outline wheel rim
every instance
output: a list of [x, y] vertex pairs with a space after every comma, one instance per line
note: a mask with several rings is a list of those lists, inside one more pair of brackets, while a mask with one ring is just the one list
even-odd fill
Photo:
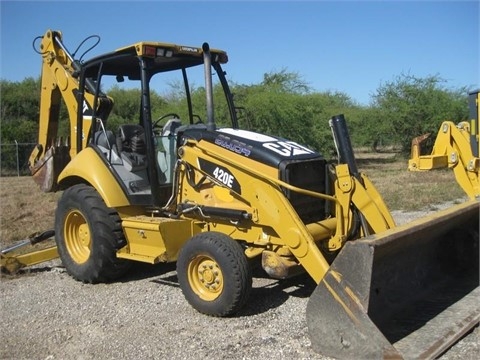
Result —
[[191, 260], [188, 267], [188, 277], [189, 283], [193, 291], [202, 299], [206, 301], [212, 301], [219, 297], [223, 289], [223, 275], [220, 267], [214, 259], [205, 255], [200, 255]]
[[73, 261], [79, 264], [85, 263], [89, 259], [91, 251], [91, 236], [88, 224], [82, 213], [77, 210], [73, 210], [67, 214], [64, 226], [64, 235], [66, 247]]

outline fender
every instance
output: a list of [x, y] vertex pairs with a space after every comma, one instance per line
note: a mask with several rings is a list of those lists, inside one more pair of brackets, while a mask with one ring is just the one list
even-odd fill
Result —
[[94, 187], [98, 192], [108, 207], [114, 208], [131, 205], [130, 204], [123, 190], [119, 185], [113, 174], [109, 171], [108, 167], [95, 150], [91, 148], [85, 148], [71, 160], [60, 174], [58, 178], [58, 182], [61, 187], [70, 186], [73, 184], [85, 181]]

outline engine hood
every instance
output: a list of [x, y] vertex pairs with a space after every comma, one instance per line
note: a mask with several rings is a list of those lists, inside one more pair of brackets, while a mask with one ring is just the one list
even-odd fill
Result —
[[210, 131], [197, 129], [186, 130], [183, 134], [183, 138], [193, 138], [199, 141], [201, 140], [209, 142], [238, 154], [271, 166], [280, 167], [280, 163], [323, 158], [320, 154], [304, 146], [292, 141], [282, 138], [240, 129], [226, 128], [221, 128], [214, 131]]

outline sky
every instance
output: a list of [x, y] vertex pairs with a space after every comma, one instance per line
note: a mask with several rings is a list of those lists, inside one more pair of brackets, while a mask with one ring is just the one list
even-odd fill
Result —
[[0, 0], [1, 26], [1, 40], [0, 79], [10, 81], [21, 81], [28, 77], [40, 77], [41, 57], [32, 48], [33, 38], [43, 35], [47, 29], [62, 31], [64, 44], [71, 52], [89, 35], [95, 34], [101, 37], [101, 43], [86, 55], [85, 59], [140, 41], [157, 41], [199, 46], [206, 41], [211, 47], [228, 51], [229, 63], [224, 66], [228, 79], [238, 84], [258, 84], [263, 80], [264, 74], [282, 71], [295, 73], [315, 91], [343, 92], [360, 104], [368, 105], [377, 89], [383, 84], [394, 81], [403, 74], [417, 77], [438, 76], [446, 81], [445, 86], [454, 89], [465, 87], [471, 90], [480, 88], [480, 1], [239, 1], [10, 1]]

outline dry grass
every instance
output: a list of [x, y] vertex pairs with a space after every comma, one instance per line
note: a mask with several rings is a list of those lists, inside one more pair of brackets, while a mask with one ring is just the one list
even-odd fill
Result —
[[[427, 172], [407, 172], [407, 160], [397, 160], [393, 154], [369, 154], [361, 153], [357, 156], [358, 165], [361, 171], [366, 173], [375, 185], [387, 204], [390, 210], [402, 210], [409, 211], [427, 208], [435, 208], [435, 204], [439, 204], [448, 201], [454, 201], [465, 196], [463, 192], [454, 179], [453, 172], [449, 170], [442, 170]], [[15, 241], [26, 238], [34, 232], [52, 229], [54, 225], [54, 211], [60, 194], [44, 193], [36, 186], [31, 177], [1, 177], [0, 182], [0, 248]]]
[[43, 193], [30, 176], [24, 177], [0, 177], [0, 246], [19, 240], [27, 238], [31, 234], [35, 232], [47, 230], [53, 228], [54, 211], [60, 194], [47, 193]]
[[388, 158], [364, 159], [358, 160], [360, 170], [367, 175], [374, 184], [384, 199], [389, 209], [394, 210], [415, 211], [425, 209], [435, 210], [437, 205], [449, 201], [454, 201], [465, 198], [465, 193], [457, 183], [453, 173], [450, 169], [443, 169], [430, 171], [414, 172], [407, 171], [407, 161], [403, 159], [400, 160], [393, 156]]

